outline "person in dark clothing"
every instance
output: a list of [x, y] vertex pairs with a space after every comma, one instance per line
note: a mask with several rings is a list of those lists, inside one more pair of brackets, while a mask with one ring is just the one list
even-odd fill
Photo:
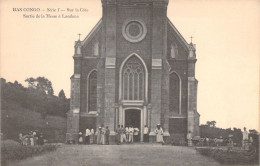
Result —
[[116, 130], [116, 134], [115, 141], [118, 146], [120, 143], [121, 134], [120, 136], [121, 131], [120, 126], [119, 124]]
[[109, 126], [106, 126], [105, 133], [105, 144], [108, 145], [109, 145], [109, 139], [110, 131], [108, 127]]
[[38, 145], [44, 145], [44, 139], [42, 134], [40, 134], [38, 140]]

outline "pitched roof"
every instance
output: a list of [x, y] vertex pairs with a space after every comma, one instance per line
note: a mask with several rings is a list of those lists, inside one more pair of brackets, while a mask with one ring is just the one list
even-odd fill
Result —
[[98, 22], [86, 37], [82, 42], [82, 45], [87, 44], [95, 35], [102, 26], [102, 20], [101, 18]]
[[168, 22], [172, 29], [175, 33], [177, 36], [177, 38], [184, 47], [188, 50], [189, 50], [189, 45], [180, 33], [170, 20], [171, 19], [167, 18]]

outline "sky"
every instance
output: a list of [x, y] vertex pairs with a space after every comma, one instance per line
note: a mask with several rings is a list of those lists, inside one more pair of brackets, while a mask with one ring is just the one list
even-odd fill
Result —
[[[201, 116], [200, 123], [204, 124], [208, 121], [216, 120], [216, 127], [226, 128], [233, 127], [243, 128], [243, 127], [259, 129], [259, 66], [260, 44], [260, 0], [169, 0], [168, 11], [168, 16], [187, 42], [190, 42], [190, 36], [193, 36], [193, 41], [196, 45], [197, 62], [196, 65], [196, 77], [199, 81], [198, 88], [198, 107], [197, 109]], [[34, 77], [43, 76], [47, 78], [52, 82], [55, 94], [58, 94], [61, 89], [64, 89], [66, 96], [70, 98], [70, 77], [73, 73], [73, 63], [74, 43], [78, 38], [78, 33], [81, 33], [81, 39], [85, 38], [101, 17], [102, 13], [101, 0], [58, 0], [54, 1], [48, 0], [1, 0], [0, 5], [0, 51], [1, 77], [11, 82], [17, 81], [25, 85], [24, 80], [29, 77]], [[23, 14], [29, 15], [46, 14], [47, 8], [73, 9], [78, 8], [87, 9], [81, 12], [71, 12], [72, 15], [79, 15], [79, 18], [24, 18]], [[23, 11], [21, 12], [13, 11], [13, 8], [22, 8], [22, 10], [28, 10], [28, 8], [40, 8], [41, 12], [33, 12]], [[57, 14], [57, 12], [49, 12], [49, 14]], [[65, 14], [70, 14], [70, 12], [64, 11]]]

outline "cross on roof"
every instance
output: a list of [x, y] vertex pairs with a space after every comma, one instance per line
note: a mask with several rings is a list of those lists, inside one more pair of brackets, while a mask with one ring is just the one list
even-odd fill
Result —
[[191, 36], [190, 39], [191, 37], [191, 42], [192, 44], [192, 39], [195, 37]]
[[79, 39], [80, 41], [80, 36], [81, 34], [79, 32], [78, 36], [79, 34]]

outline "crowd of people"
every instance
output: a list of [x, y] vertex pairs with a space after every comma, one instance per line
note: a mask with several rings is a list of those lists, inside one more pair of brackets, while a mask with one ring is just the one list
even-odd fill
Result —
[[[104, 127], [103, 125], [99, 127], [98, 128], [96, 132], [92, 127], [92, 129], [86, 128], [85, 132], [79, 132], [78, 139], [78, 143], [81, 144], [91, 144], [108, 145], [109, 143], [109, 139], [110, 131], [108, 126]], [[140, 132], [139, 128], [135, 127], [132, 126], [132, 125], [124, 127], [123, 125], [118, 125], [118, 126], [115, 131], [115, 140], [116, 144], [129, 143], [139, 142], [140, 140]], [[156, 135], [156, 142], [160, 143], [164, 143], [163, 136], [163, 130], [160, 125], [161, 124], [158, 124], [154, 132]], [[144, 142], [149, 142], [149, 129], [147, 125], [145, 125], [143, 132], [143, 137]]]
[[27, 134], [23, 135], [22, 133], [19, 134], [19, 138], [20, 144], [24, 146], [28, 146], [43, 145], [44, 143], [44, 141], [43, 134], [41, 133], [37, 130], [33, 131], [31, 131]]
[[[233, 135], [228, 135], [228, 138], [224, 138], [221, 136], [218, 138], [206, 138], [208, 137], [203, 138], [199, 138], [197, 139], [193, 137], [192, 139], [190, 132], [190, 130], [187, 135], [187, 138], [188, 146], [192, 146], [194, 144], [200, 146], [212, 146], [216, 147], [221, 146], [227, 146], [228, 148], [228, 150], [232, 150], [235, 144], [233, 140]], [[249, 150], [250, 144], [251, 146], [254, 142], [253, 138], [251, 137], [245, 127], [244, 126], [244, 130], [242, 133], [242, 145], [241, 149], [244, 150]]]
[[116, 130], [116, 137], [115, 141], [117, 144], [126, 143], [130, 143], [137, 142], [140, 138], [139, 133], [139, 129], [136, 127], [135, 129], [132, 125], [128, 127], [127, 125], [124, 129], [124, 126], [122, 125], [118, 125], [118, 126]]

